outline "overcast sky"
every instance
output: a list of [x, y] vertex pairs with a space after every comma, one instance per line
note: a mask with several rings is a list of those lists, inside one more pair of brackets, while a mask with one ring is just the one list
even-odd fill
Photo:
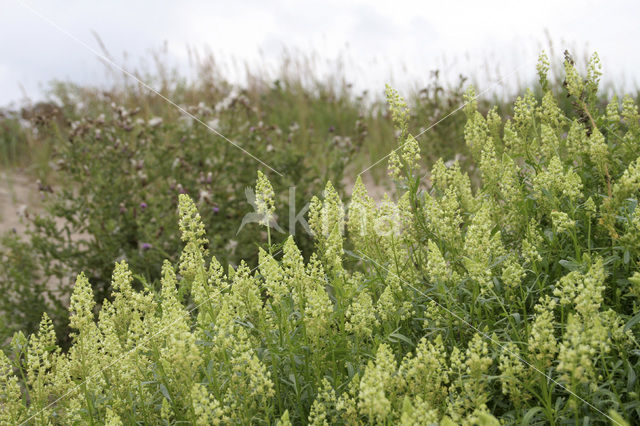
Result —
[[[91, 51], [51, 24], [47, 19], [93, 48], [100, 48], [91, 31], [97, 33], [118, 62], [133, 68], [153, 49], [159, 49], [166, 41], [170, 63], [184, 70], [188, 69], [187, 47], [198, 49], [208, 48], [223, 62], [275, 63], [285, 49], [304, 52], [325, 59], [345, 58], [347, 78], [359, 88], [382, 92], [386, 81], [401, 86], [426, 82], [431, 69], [440, 68], [449, 76], [465, 73], [483, 74], [487, 64], [491, 67], [491, 75], [503, 77], [507, 85], [532, 76], [539, 50], [547, 45], [545, 30], [549, 33], [559, 55], [567, 46], [581, 52], [597, 50], [602, 60], [606, 77], [631, 88], [640, 78], [640, 57], [637, 47], [640, 36], [640, 2], [630, 1], [448, 1], [350, 1], [342, 0], [305, 1], [136, 1], [132, 0], [82, 1], [0, 0], [0, 106], [21, 99], [24, 92], [33, 99], [41, 97], [43, 84], [55, 78], [95, 84], [106, 81], [105, 67]], [[31, 11], [26, 3], [46, 19]]]

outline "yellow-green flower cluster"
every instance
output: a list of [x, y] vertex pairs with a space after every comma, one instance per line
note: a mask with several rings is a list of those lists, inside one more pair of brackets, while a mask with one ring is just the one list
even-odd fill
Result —
[[628, 136], [637, 135], [640, 130], [640, 115], [638, 111], [638, 106], [631, 96], [625, 95], [622, 102], [622, 118], [629, 130]]
[[548, 87], [547, 75], [549, 71], [550, 67], [550, 62], [548, 57], [545, 51], [543, 50], [539, 56], [536, 68], [539, 79], [539, 82], [542, 87], [543, 91], [546, 91]]
[[590, 145], [587, 133], [587, 129], [578, 120], [573, 120], [567, 134], [565, 143], [568, 154], [575, 158], [577, 160], [579, 160], [583, 154], [589, 153]]
[[449, 376], [447, 358], [448, 358], [441, 335], [437, 335], [433, 340], [429, 341], [425, 338], [421, 339], [416, 349], [414, 356], [406, 356], [399, 369], [399, 374], [403, 381], [403, 388], [408, 394], [419, 396], [433, 407], [442, 407], [445, 403], [448, 393]]
[[514, 103], [513, 128], [517, 133], [517, 135], [521, 138], [523, 143], [526, 143], [526, 141], [534, 130], [535, 124], [535, 114], [537, 102], [533, 93], [531, 90], [527, 89], [523, 97], [518, 97]]
[[592, 321], [584, 322], [585, 319], [577, 315], [570, 315], [568, 319], [567, 324], [562, 343], [560, 344], [558, 358], [559, 362], [558, 367], [558, 371], [564, 373], [561, 377], [564, 381], [572, 384], [581, 383], [590, 383], [593, 388], [597, 388], [597, 379], [595, 365], [597, 358], [609, 351], [608, 332], [599, 321]]
[[269, 226], [273, 218], [275, 211], [275, 200], [274, 202], [275, 194], [272, 185], [266, 177], [261, 171], [258, 171], [258, 175], [255, 192], [256, 213], [261, 215], [260, 224], [264, 226]]
[[340, 272], [342, 268], [343, 242], [343, 238], [345, 222], [345, 213], [344, 206], [340, 198], [332, 184], [328, 182], [325, 188], [324, 197], [322, 201], [316, 197], [312, 198], [309, 209], [309, 225], [318, 245], [318, 249], [322, 254], [328, 268], [336, 273]]
[[540, 249], [543, 243], [543, 238], [540, 234], [535, 220], [531, 219], [528, 225], [525, 238], [522, 241], [521, 246], [521, 252], [524, 259], [531, 265], [532, 265], [543, 260], [540, 254]]
[[570, 218], [567, 213], [560, 211], [555, 210], [551, 212], [551, 219], [556, 233], [561, 234], [571, 230], [575, 227], [575, 221]]
[[[197, 246], [202, 252], [204, 246], [207, 242], [205, 229], [196, 206], [189, 196], [185, 194], [180, 194], [178, 207], [180, 220], [179, 221], [179, 227], [181, 234], [181, 238], [186, 244], [191, 243]], [[202, 256], [206, 258], [206, 254]]]
[[193, 402], [193, 410], [195, 417], [195, 424], [204, 426], [205, 425], [218, 425], [227, 420], [223, 410], [220, 404], [208, 391], [202, 384], [195, 382], [191, 390], [191, 398]]
[[546, 169], [534, 176], [532, 182], [534, 190], [539, 200], [546, 205], [550, 205], [553, 201], [563, 197], [574, 203], [581, 198], [582, 194], [581, 190], [583, 186], [579, 175], [573, 171], [570, 166], [566, 172], [562, 162], [558, 156], [554, 156], [550, 161]]
[[[562, 111], [559, 107], [551, 91], [547, 91], [544, 95], [540, 106], [536, 112], [539, 119], [547, 128], [549, 130], [554, 131], [558, 130], [561, 125], [566, 119]], [[558, 148], [557, 144], [555, 147]]]
[[485, 202], [475, 214], [467, 230], [464, 243], [465, 251], [464, 264], [470, 278], [479, 284], [481, 293], [489, 292], [493, 285], [491, 267], [492, 261], [504, 254], [504, 248], [501, 239], [501, 231], [493, 232], [494, 225], [490, 214], [491, 210], [489, 203]]
[[595, 386], [596, 375], [594, 367], [596, 359], [610, 350], [609, 333], [600, 314], [599, 310], [603, 300], [605, 274], [602, 259], [597, 259], [586, 274], [580, 274], [576, 270], [561, 279], [560, 286], [556, 291], [560, 298], [561, 304], [573, 306], [576, 313], [569, 316], [564, 337], [559, 349], [559, 361], [558, 370], [564, 373], [563, 380], [581, 383], [590, 383]]
[[[409, 110], [405, 101], [396, 90], [387, 85], [385, 93], [393, 121], [396, 128], [398, 141], [400, 146], [389, 154], [388, 165], [388, 172], [391, 177], [395, 178], [399, 178], [403, 169], [410, 173], [414, 173], [418, 166], [420, 159], [420, 149], [417, 141], [413, 136], [408, 133], [409, 117]], [[397, 154], [401, 149], [401, 155]]]
[[4, 352], [0, 351], [0, 404], [3, 408], [0, 412], [0, 423], [5, 424], [18, 424], [25, 414], [26, 409], [22, 402], [22, 391], [18, 379], [13, 373], [13, 367], [9, 359]]
[[309, 285], [305, 295], [304, 321], [306, 332], [311, 341], [321, 343], [329, 329], [331, 321], [331, 316], [334, 308], [325, 287], [325, 281], [316, 277]]
[[516, 260], [512, 257], [508, 258], [503, 267], [501, 278], [506, 286], [511, 289], [516, 289], [521, 285], [522, 281], [525, 276], [526, 272], [522, 265]]
[[489, 136], [489, 128], [486, 119], [477, 110], [472, 113], [471, 117], [465, 126], [464, 133], [466, 143], [470, 150], [475, 160], [481, 160], [482, 155], [487, 147], [492, 148], [492, 141]]
[[584, 88], [584, 84], [583, 80], [579, 74], [572, 61], [567, 58], [564, 63], [566, 84], [567, 90], [569, 94], [574, 97], [580, 99], [582, 95]]
[[360, 176], [358, 176], [353, 189], [351, 200], [348, 211], [348, 220], [347, 227], [350, 239], [359, 247], [365, 247], [376, 238], [375, 232], [373, 226], [375, 222], [376, 212], [376, 207], [373, 199], [369, 196]]
[[427, 223], [426, 225], [433, 234], [440, 240], [444, 241], [449, 246], [456, 247], [461, 243], [462, 239], [461, 226], [463, 222], [461, 215], [459, 199], [454, 189], [449, 187], [441, 198], [438, 199], [428, 194], [425, 195], [425, 211]]
[[606, 117], [609, 125], [613, 126], [617, 126], [619, 124], [621, 117], [620, 118], [619, 101], [617, 95], [614, 95], [611, 99], [607, 105], [606, 110]]
[[[179, 198], [180, 229], [185, 246], [181, 257], [164, 262], [160, 283], [139, 283], [125, 261], [116, 263], [109, 297], [97, 307], [87, 275], [79, 274], [69, 304], [72, 346], [65, 352], [56, 347], [52, 322], [44, 315], [39, 334], [13, 337], [10, 357], [0, 351], [0, 423], [36, 422], [128, 424], [403, 424], [500, 424], [489, 412], [495, 409], [507, 423], [569, 423], [584, 417], [602, 419], [600, 410], [634, 408], [637, 391], [633, 376], [638, 330], [640, 211], [640, 163], [637, 152], [637, 106], [626, 97], [619, 112], [614, 100], [603, 114], [593, 96], [600, 77], [597, 57], [583, 80], [570, 59], [566, 64], [572, 114], [566, 114], [550, 90], [548, 57], [542, 56], [537, 70], [545, 92], [539, 102], [531, 91], [516, 101], [513, 119], [504, 120], [493, 107], [484, 117], [472, 88], [467, 95], [465, 136], [478, 168], [470, 177], [456, 161], [436, 161], [426, 182], [417, 181], [418, 145], [408, 132], [409, 110], [396, 91], [387, 90], [402, 147], [395, 156], [400, 193], [374, 201], [358, 177], [347, 216], [337, 190], [328, 182], [324, 196], [312, 199], [308, 218], [316, 247], [298, 246], [293, 237], [256, 251], [256, 258], [227, 269], [207, 253], [207, 239], [195, 203], [185, 195]], [[267, 219], [275, 213], [273, 188], [261, 172], [256, 187], [256, 208]]]
[[361, 412], [367, 415], [370, 422], [375, 423], [384, 423], [390, 414], [391, 408], [391, 404], [386, 394], [392, 386], [391, 379], [396, 370], [396, 364], [389, 347], [383, 344], [379, 346], [375, 363], [370, 361], [365, 369], [359, 388], [359, 398], [358, 407]]
[[587, 75], [585, 83], [586, 88], [590, 94], [595, 95], [597, 92], [600, 81], [602, 74], [602, 67], [598, 53], [594, 52], [590, 58], [588, 64], [587, 71]]
[[555, 330], [554, 310], [557, 302], [548, 296], [535, 306], [536, 315], [532, 325], [530, 334], [528, 338], [528, 344], [529, 350], [536, 366], [541, 369], [546, 369], [552, 362], [558, 349], [558, 345], [555, 335]]
[[334, 410], [337, 400], [335, 392], [329, 381], [325, 377], [321, 382], [321, 386], [319, 387], [319, 391], [311, 407], [308, 421], [310, 425], [319, 426], [329, 425], [331, 419], [329, 411]]
[[371, 338], [375, 327], [378, 325], [378, 321], [375, 315], [375, 310], [372, 299], [368, 292], [363, 291], [358, 294], [349, 307], [346, 312], [346, 317], [347, 321], [345, 325], [345, 330], [354, 333], [358, 336], [366, 339]]
[[606, 173], [606, 168], [609, 161], [609, 149], [604, 137], [598, 129], [594, 129], [588, 139], [589, 147], [589, 156], [592, 162], [597, 165], [603, 175]]
[[516, 404], [520, 405], [528, 395], [524, 389], [523, 382], [527, 379], [525, 366], [522, 364], [520, 352], [518, 346], [512, 342], [509, 342], [503, 346], [499, 361], [499, 369], [501, 373], [502, 391], [507, 396]]

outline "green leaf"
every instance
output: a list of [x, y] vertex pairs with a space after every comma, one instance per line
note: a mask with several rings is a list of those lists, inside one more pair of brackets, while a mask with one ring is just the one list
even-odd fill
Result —
[[529, 409], [526, 414], [522, 417], [521, 425], [529, 425], [534, 418], [540, 413], [544, 411], [542, 407], [538, 406]]
[[581, 265], [582, 264], [577, 263], [577, 262], [564, 259], [563, 259], [558, 262], [562, 267], [563, 267], [571, 271], [574, 271], [580, 269]]
[[627, 390], [631, 392], [633, 388], [637, 379], [637, 374], [636, 376], [635, 370], [631, 364], [628, 360], [624, 360], [626, 361], [627, 371], [628, 376], [627, 377]]
[[408, 338], [402, 334], [395, 331], [388, 336], [388, 340], [395, 343], [396, 342], [401, 341], [411, 346], [415, 346], [413, 342]]
[[166, 398], [168, 402], [172, 402], [172, 400], [167, 388], [166, 387], [164, 384], [160, 384], [159, 387], [160, 391], [165, 398]]
[[612, 422], [612, 425], [621, 426], [628, 426], [629, 424], [618, 412], [612, 409], [609, 411], [609, 415]]
[[623, 330], [625, 332], [627, 331], [640, 322], [640, 313], [638, 313], [632, 318], [628, 321]]

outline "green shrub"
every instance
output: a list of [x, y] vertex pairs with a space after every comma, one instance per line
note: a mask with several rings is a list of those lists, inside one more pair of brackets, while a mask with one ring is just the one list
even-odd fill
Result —
[[[0, 266], [1, 311], [10, 330], [35, 331], [42, 312], [48, 311], [62, 340], [68, 337], [65, 307], [74, 271], [83, 270], [92, 282], [98, 304], [108, 295], [111, 270], [117, 260], [126, 260], [145, 282], [153, 283], [159, 281], [161, 260], [177, 261], [180, 250], [175, 217], [178, 195], [186, 192], [196, 200], [209, 233], [208, 244], [224, 264], [253, 258], [257, 225], [250, 223], [240, 229], [244, 216], [252, 212], [251, 195], [245, 190], [253, 185], [254, 173], [246, 173], [261, 164], [189, 117], [179, 117], [170, 105], [152, 105], [160, 115], [145, 114], [140, 108], [131, 110], [123, 106], [92, 100], [88, 112], [79, 115], [72, 104], [61, 108], [72, 121], [68, 128], [51, 121], [39, 124], [38, 131], [54, 138], [56, 173], [41, 185], [45, 212], [30, 215], [25, 238], [9, 237], [0, 252], [4, 261]], [[328, 179], [338, 183], [341, 194], [344, 169], [362, 142], [366, 129], [357, 114], [358, 106], [338, 106], [353, 101], [342, 99], [327, 101], [312, 97], [306, 100], [308, 109], [336, 105], [334, 114], [314, 114], [301, 128], [294, 104], [282, 108], [288, 114], [262, 111], [267, 106], [284, 102], [285, 95], [274, 89], [253, 105], [244, 93], [223, 92], [215, 103], [187, 108], [199, 119], [208, 123], [257, 158], [266, 160], [277, 171], [267, 170], [281, 199], [278, 206], [279, 227], [284, 233], [274, 233], [274, 243], [283, 241], [289, 232], [289, 208], [300, 210], [311, 196], [321, 190], [323, 182]], [[307, 253], [311, 247], [310, 240], [297, 223], [298, 244]], [[20, 321], [25, 305], [31, 305], [36, 321]], [[357, 113], [336, 119], [333, 130], [328, 123], [341, 109]], [[30, 266], [22, 276], [17, 272], [23, 269], [24, 252], [31, 252]], [[58, 88], [59, 98], [74, 98], [68, 93]], [[44, 297], [43, 288], [51, 291]]]
[[[8, 129], [0, 143], [8, 165], [27, 164], [38, 178], [44, 210], [28, 213], [25, 235], [8, 235], [0, 249], [0, 316], [5, 324], [3, 335], [10, 335], [14, 331], [35, 332], [42, 312], [48, 311], [63, 347], [69, 343], [66, 308], [75, 271], [85, 271], [94, 289], [98, 303], [110, 292], [109, 283], [114, 261], [126, 259], [141, 280], [157, 285], [162, 259], [176, 260], [180, 250], [174, 216], [178, 193], [186, 192], [196, 200], [209, 233], [209, 244], [223, 262], [237, 265], [242, 258], [255, 265], [255, 224], [248, 224], [236, 235], [245, 215], [252, 211], [245, 189], [253, 183], [253, 169], [260, 164], [148, 91], [129, 82], [106, 91], [65, 83], [55, 83], [50, 94], [55, 103], [39, 103], [20, 112], [28, 126], [20, 126], [16, 114], [0, 119], [0, 125]], [[388, 109], [379, 100], [355, 95], [347, 85], [323, 81], [305, 85], [311, 73], [284, 74], [273, 83], [255, 78], [243, 89], [232, 86], [204, 66], [197, 83], [189, 84], [165, 70], [145, 79], [190, 112], [281, 172], [284, 178], [268, 170], [278, 196], [278, 224], [286, 233], [273, 232], [274, 242], [282, 242], [289, 229], [290, 208], [294, 206], [297, 214], [327, 179], [332, 181], [341, 196], [349, 175], [382, 158], [388, 152], [395, 133]], [[427, 124], [440, 121], [464, 101], [462, 86], [444, 87], [436, 72], [431, 83], [412, 98], [411, 128], [424, 129]], [[455, 113], [430, 130], [423, 146], [428, 166], [441, 156], [468, 158], [463, 138], [464, 115]], [[311, 243], [299, 222], [296, 226], [296, 242], [308, 259]], [[25, 252], [31, 253], [31, 268], [23, 269]], [[383, 166], [372, 169], [374, 176], [385, 173]], [[22, 307], [26, 305], [33, 306], [26, 318]]]
[[4, 113], [0, 109], [0, 157], [3, 163], [0, 166], [8, 167], [8, 165], [18, 163], [25, 155], [26, 142], [25, 134], [21, 130], [19, 120], [14, 116]]
[[[409, 113], [403, 100], [390, 89], [389, 100], [401, 143], [388, 168], [403, 191], [397, 202], [387, 198], [377, 207], [359, 178], [346, 217], [339, 193], [328, 183], [322, 199], [312, 199], [308, 219], [315, 239], [315, 252], [306, 263], [292, 237], [280, 248], [268, 244], [259, 250], [259, 266], [253, 270], [243, 263], [225, 273], [215, 256], [210, 259], [205, 227], [194, 201], [182, 194], [178, 205], [183, 248], [177, 268], [164, 261], [160, 289], [135, 290], [132, 272], [125, 260], [117, 264], [112, 279], [113, 293], [96, 317], [94, 295], [86, 274], [78, 275], [69, 307], [73, 344], [67, 353], [57, 348], [50, 318], [44, 316], [37, 334], [14, 336], [11, 357], [0, 354], [2, 420], [11, 423], [34, 421], [134, 423], [292, 423], [337, 424], [386, 423], [499, 424], [542, 423], [640, 422], [639, 372], [640, 212], [636, 207], [640, 191], [640, 125], [637, 106], [628, 98], [599, 110], [594, 100], [600, 74], [595, 56], [584, 79], [566, 62], [567, 89], [577, 111], [571, 120], [559, 109], [550, 91], [538, 103], [530, 92], [515, 102], [513, 118], [505, 121], [494, 111], [480, 115], [470, 90], [465, 137], [481, 173], [482, 185], [473, 191], [468, 175], [456, 164], [438, 163], [432, 168], [429, 191], [422, 186], [418, 144], [408, 132]], [[260, 173], [257, 187], [258, 211], [266, 225], [276, 203], [271, 185]]]

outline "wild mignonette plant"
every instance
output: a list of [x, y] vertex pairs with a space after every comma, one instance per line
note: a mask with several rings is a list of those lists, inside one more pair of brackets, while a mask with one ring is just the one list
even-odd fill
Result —
[[[175, 215], [179, 194], [187, 193], [195, 200], [208, 230], [208, 244], [224, 262], [239, 263], [241, 259], [255, 260], [254, 234], [261, 229], [254, 223], [241, 224], [256, 202], [252, 192], [254, 160], [188, 117], [180, 117], [164, 102], [148, 109], [108, 102], [103, 98], [95, 99], [85, 111], [73, 103], [67, 104], [69, 125], [58, 127], [54, 121], [38, 125], [38, 134], [46, 136], [55, 150], [51, 162], [57, 168], [52, 186], [42, 182], [43, 211], [30, 212], [24, 219], [28, 227], [23, 236], [10, 232], [0, 238], [0, 315], [8, 330], [36, 331], [42, 311], [48, 312], [62, 342], [69, 333], [65, 306], [71, 292], [71, 284], [77, 271], [84, 271], [92, 283], [98, 304], [111, 293], [109, 277], [115, 261], [126, 260], [138, 276], [150, 283], [159, 283], [163, 258], [176, 262], [180, 254]], [[279, 111], [272, 105], [285, 95], [268, 92], [252, 104], [245, 93], [224, 88], [224, 93], [209, 94], [207, 101], [185, 108], [193, 115], [260, 158], [265, 158], [284, 178], [269, 170], [275, 189], [282, 201], [272, 215], [280, 217], [278, 232], [270, 233], [274, 242], [283, 243], [291, 230], [285, 216], [292, 208], [299, 212], [311, 196], [321, 190], [325, 179], [332, 179], [343, 196], [342, 180], [344, 169], [365, 137], [366, 125], [357, 115], [359, 102], [336, 99], [330, 102], [346, 104], [329, 113], [319, 111], [328, 101], [307, 93], [304, 107], [316, 111], [310, 118], [290, 112], [298, 106], [288, 106]], [[298, 223], [297, 242], [307, 255], [313, 244]], [[323, 162], [304, 154], [313, 149], [323, 151]], [[0, 344], [4, 344], [8, 333], [0, 329]], [[336, 118], [336, 130], [323, 123]], [[126, 104], [126, 98], [112, 95], [114, 99]], [[149, 100], [143, 97], [138, 104], [143, 105]], [[24, 313], [25, 304], [33, 308]]]
[[[195, 202], [184, 193], [179, 197], [179, 226], [184, 247], [176, 266], [164, 261], [160, 290], [133, 288], [133, 273], [125, 260], [116, 265], [111, 282], [114, 292], [97, 313], [90, 282], [84, 274], [78, 275], [70, 303], [71, 347], [66, 353], [57, 348], [50, 319], [44, 315], [38, 332], [28, 337], [16, 333], [9, 354], [0, 353], [0, 421], [7, 423], [57, 423], [333, 424], [563, 424], [567, 423], [632, 424], [640, 422], [639, 372], [640, 216], [636, 208], [640, 194], [639, 124], [638, 106], [628, 100], [603, 107], [594, 101], [600, 73], [597, 55], [592, 58], [585, 78], [566, 60], [567, 92], [576, 110], [569, 117], [557, 108], [556, 97], [544, 84], [545, 56], [539, 62], [544, 97], [537, 101], [530, 91], [516, 101], [512, 118], [503, 120], [494, 110], [483, 116], [477, 109], [472, 88], [468, 93], [466, 139], [483, 180], [476, 190], [459, 164], [439, 161], [425, 178], [422, 174], [418, 142], [409, 132], [407, 107], [397, 92], [387, 91], [400, 139], [396, 153], [390, 157], [389, 170], [401, 191], [397, 202], [388, 197], [376, 205], [359, 178], [347, 210], [330, 182], [321, 196], [313, 199], [308, 215], [316, 249], [306, 262], [292, 237], [280, 246], [263, 240], [256, 269], [242, 263], [226, 270], [209, 251], [203, 222]], [[255, 193], [266, 232], [276, 203], [270, 182], [259, 173]]]

